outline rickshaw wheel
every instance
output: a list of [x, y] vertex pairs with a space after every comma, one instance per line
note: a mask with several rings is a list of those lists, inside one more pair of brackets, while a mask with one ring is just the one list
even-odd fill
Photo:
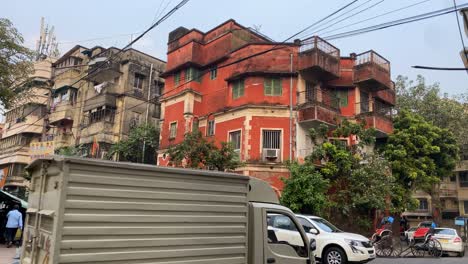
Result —
[[392, 238], [390, 235], [386, 235], [386, 236], [381, 237], [381, 239], [377, 242], [374, 244], [376, 249], [376, 255], [380, 257], [388, 257], [392, 255], [393, 249], [393, 243]]
[[442, 256], [443, 252], [442, 246], [440, 242], [436, 239], [432, 239], [428, 241], [428, 253], [430, 256], [438, 258]]
[[422, 245], [421, 243], [415, 243], [410, 247], [411, 249], [411, 253], [412, 251], [413, 256], [418, 257], [424, 257], [426, 251]]

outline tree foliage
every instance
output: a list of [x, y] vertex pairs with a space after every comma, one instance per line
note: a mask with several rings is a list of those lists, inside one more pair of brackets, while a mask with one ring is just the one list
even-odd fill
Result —
[[181, 167], [203, 169], [215, 169], [221, 171], [231, 171], [241, 166], [242, 164], [239, 159], [238, 155], [230, 143], [221, 142], [219, 147], [212, 141], [207, 140], [199, 131], [186, 134], [183, 142], [169, 148], [166, 153], [170, 158], [170, 165]]
[[[126, 161], [138, 163], [152, 164], [156, 164], [156, 155], [159, 145], [159, 130], [150, 124], [142, 124], [142, 125], [135, 127], [131, 129], [127, 139], [122, 140], [113, 145], [110, 149], [108, 156], [111, 157], [117, 155], [121, 161]], [[143, 148], [145, 149], [144, 160], [143, 159]]]
[[10, 20], [4, 18], [0, 18], [0, 108], [9, 109], [14, 102], [17, 95], [15, 92], [15, 88], [24, 82], [32, 72], [33, 68], [31, 63], [33, 53], [27, 48], [23, 46], [24, 40], [22, 36], [14, 26]]
[[455, 138], [451, 132], [446, 129], [442, 129], [427, 122], [419, 115], [402, 110], [394, 121], [394, 133], [390, 136], [385, 149], [385, 155], [391, 163], [392, 171], [395, 176], [402, 184], [413, 190], [416, 189], [427, 191], [431, 191], [434, 184], [438, 183], [445, 177], [449, 177], [455, 167], [458, 155], [458, 148]]
[[411, 205], [411, 194], [417, 190], [421, 190], [431, 195], [433, 207], [433, 216], [436, 221], [440, 221], [440, 217], [441, 203], [439, 193], [439, 184], [443, 178], [450, 177], [458, 159], [459, 148], [455, 138], [449, 130], [440, 128], [426, 121], [419, 115], [403, 110], [398, 115], [394, 122], [394, 133], [389, 137], [387, 145], [385, 147], [385, 155], [390, 162], [393, 174], [402, 188], [399, 191], [407, 195], [402, 197]]
[[317, 171], [314, 165], [309, 163], [302, 165], [296, 162], [287, 163], [291, 173], [290, 177], [284, 180], [285, 186], [282, 193], [281, 199], [281, 203], [285, 205], [295, 212], [299, 212], [307, 214], [322, 215], [325, 209], [330, 205], [326, 195], [330, 181], [324, 178], [321, 173]]
[[[397, 186], [385, 159], [377, 154], [364, 154], [363, 149], [371, 146], [375, 141], [375, 131], [371, 129], [366, 129], [364, 124], [352, 123], [345, 120], [331, 133], [324, 127], [310, 130], [310, 136], [315, 145], [312, 152], [306, 159], [304, 164], [290, 163], [288, 167], [291, 173], [291, 178], [283, 180], [285, 184], [281, 201], [285, 205], [297, 212], [316, 214], [325, 216], [339, 222], [345, 223], [350, 217], [363, 220], [353, 224], [369, 227], [372, 216], [368, 214], [373, 210], [384, 209], [390, 207], [396, 210], [401, 206], [398, 204], [390, 204], [393, 200], [398, 201], [402, 199], [393, 196], [399, 194], [394, 192]], [[333, 139], [338, 138], [345, 138], [351, 136], [355, 136], [359, 142], [352, 146], [343, 145], [341, 141]]]
[[423, 76], [418, 76], [416, 81], [411, 81], [406, 77], [398, 76], [396, 81], [397, 101], [397, 110], [406, 110], [420, 115], [428, 122], [441, 128], [445, 128], [452, 132], [460, 146], [468, 145], [468, 115], [468, 92], [463, 94], [457, 95], [450, 97], [446, 94], [441, 96], [439, 84], [427, 85]]

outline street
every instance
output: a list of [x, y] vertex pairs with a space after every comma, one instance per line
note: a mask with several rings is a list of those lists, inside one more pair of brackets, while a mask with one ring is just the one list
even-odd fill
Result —
[[431, 258], [379, 258], [369, 263], [376, 264], [442, 264], [440, 263], [447, 264], [464, 264], [468, 263], [468, 256], [466, 256], [462, 258], [458, 257], [453, 257]]

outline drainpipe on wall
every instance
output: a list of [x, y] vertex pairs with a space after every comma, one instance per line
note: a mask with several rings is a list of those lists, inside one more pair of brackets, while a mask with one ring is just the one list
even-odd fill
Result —
[[293, 158], [292, 152], [293, 144], [293, 53], [290, 53], [290, 69], [291, 73], [290, 80], [290, 104], [289, 102], [290, 108], [290, 112], [289, 137], [290, 135], [289, 140], [290, 145], [289, 148], [289, 158], [292, 162]]

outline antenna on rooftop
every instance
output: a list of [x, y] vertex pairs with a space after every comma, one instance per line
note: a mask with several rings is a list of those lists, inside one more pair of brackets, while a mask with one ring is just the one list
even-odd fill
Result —
[[39, 40], [36, 41], [36, 61], [42, 60], [48, 57], [59, 57], [58, 45], [55, 34], [53, 25], [49, 30], [49, 25], [45, 25], [45, 21], [44, 17], [41, 17], [40, 28], [40, 35]]

